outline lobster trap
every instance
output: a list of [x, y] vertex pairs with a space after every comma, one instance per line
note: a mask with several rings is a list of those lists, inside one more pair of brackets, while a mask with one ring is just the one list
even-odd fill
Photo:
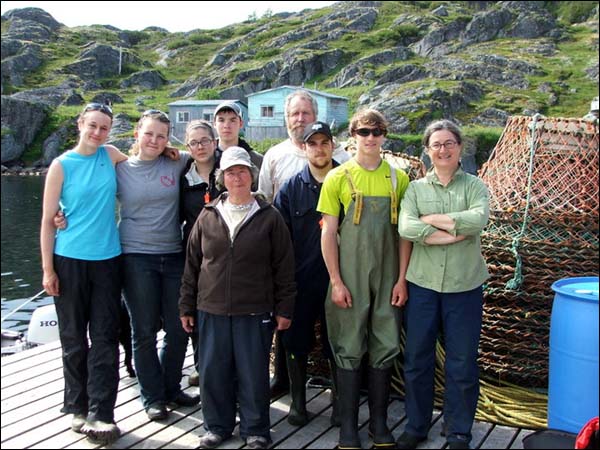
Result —
[[490, 190], [490, 220], [481, 237], [482, 248], [491, 276], [484, 291], [484, 313], [480, 347], [480, 364], [484, 374], [489, 378], [528, 387], [547, 387], [550, 320], [553, 298], [552, 283], [563, 278], [599, 275], [598, 154], [598, 122], [576, 119], [514, 116], [510, 118], [501, 137], [488, 161], [482, 168], [479, 174]]

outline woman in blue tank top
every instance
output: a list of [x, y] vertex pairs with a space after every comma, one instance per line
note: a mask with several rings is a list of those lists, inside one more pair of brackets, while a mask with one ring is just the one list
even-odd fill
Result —
[[[64, 405], [60, 412], [73, 414], [71, 427], [74, 431], [86, 434], [89, 440], [106, 445], [118, 438], [120, 432], [113, 419], [119, 379], [119, 353], [118, 346], [121, 285], [120, 266], [121, 249], [115, 218], [116, 186], [115, 164], [128, 158], [115, 147], [104, 144], [111, 129], [113, 114], [108, 106], [97, 103], [89, 103], [78, 118], [79, 139], [75, 148], [66, 152], [52, 162], [46, 177], [41, 228], [41, 245], [43, 272], [43, 286], [48, 294], [53, 296], [59, 321], [59, 331], [63, 352], [63, 367], [65, 383]], [[60, 208], [64, 213], [69, 227], [57, 231], [54, 219]], [[88, 344], [88, 331], [92, 345]]]

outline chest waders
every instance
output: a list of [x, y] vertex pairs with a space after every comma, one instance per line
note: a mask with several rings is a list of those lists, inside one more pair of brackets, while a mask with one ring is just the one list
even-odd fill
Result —
[[331, 301], [331, 286], [329, 290], [325, 306], [329, 337], [336, 363], [339, 367], [350, 370], [358, 370], [364, 353], [369, 352], [369, 366], [377, 368], [387, 368], [391, 366], [399, 351], [399, 334], [395, 308], [390, 304], [392, 291], [398, 277], [398, 256], [397, 209], [398, 201], [395, 191], [395, 171], [391, 169], [392, 175], [389, 179], [390, 197], [366, 197], [356, 188], [348, 171], [345, 173], [352, 192], [353, 199], [340, 227], [339, 260], [341, 277], [351, 294], [353, 307], [344, 309], [340, 308]]
[[389, 399], [391, 367], [399, 351], [399, 334], [396, 308], [391, 305], [392, 289], [398, 278], [398, 250], [399, 240], [397, 231], [398, 201], [396, 194], [396, 172], [391, 168], [389, 197], [365, 197], [355, 186], [349, 171], [345, 172], [352, 194], [352, 201], [340, 227], [339, 261], [341, 277], [352, 296], [352, 308], [341, 309], [331, 301], [331, 285], [325, 305], [329, 337], [338, 369], [338, 404], [341, 423], [338, 448], [361, 448], [358, 432], [358, 408], [360, 385], [360, 366], [363, 355], [369, 353], [369, 406], [370, 414], [369, 433], [373, 439], [375, 448], [393, 448], [394, 439], [387, 426], [387, 410]]

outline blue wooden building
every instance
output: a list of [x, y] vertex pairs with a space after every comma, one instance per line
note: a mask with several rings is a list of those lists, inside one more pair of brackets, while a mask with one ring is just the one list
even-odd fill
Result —
[[[226, 100], [223, 99], [219, 100], [180, 100], [168, 104], [169, 110], [169, 116], [171, 123], [171, 139], [176, 143], [183, 144], [184, 142], [186, 128], [189, 122], [194, 120], [203, 119], [209, 121], [212, 125], [213, 121], [214, 111], [219, 104]], [[248, 108], [246, 103], [239, 100], [233, 100], [241, 107], [244, 123], [243, 132], [247, 127]]]
[[316, 100], [318, 104], [318, 120], [328, 123], [335, 129], [348, 123], [348, 98], [296, 86], [286, 85], [266, 90], [248, 95], [248, 120], [246, 124], [246, 138], [258, 141], [269, 138], [287, 138], [287, 133], [284, 114], [285, 98], [291, 93], [299, 89], [307, 90]]

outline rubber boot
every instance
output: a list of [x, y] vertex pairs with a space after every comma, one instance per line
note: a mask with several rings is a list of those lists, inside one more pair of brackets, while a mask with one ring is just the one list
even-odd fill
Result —
[[328, 362], [330, 370], [331, 378], [331, 391], [330, 398], [332, 409], [330, 420], [330, 424], [333, 426], [338, 427], [340, 426], [339, 408], [338, 402], [337, 383], [337, 371], [334, 359], [329, 359]]
[[290, 424], [296, 426], [304, 426], [308, 421], [308, 414], [306, 408], [306, 380], [307, 356], [297, 355], [291, 353], [287, 353], [287, 364], [292, 401], [287, 419]]
[[369, 433], [373, 440], [374, 448], [395, 448], [395, 441], [387, 425], [387, 414], [390, 394], [391, 368], [385, 369], [376, 369], [370, 366], [368, 369], [368, 401], [370, 414]]
[[275, 335], [274, 362], [274, 375], [270, 382], [270, 397], [272, 399], [288, 392], [289, 390], [289, 383], [287, 370], [285, 350], [283, 346], [281, 332], [277, 331]]
[[337, 370], [338, 392], [338, 400], [340, 420], [340, 428], [338, 449], [360, 449], [361, 445], [358, 430], [358, 417], [360, 390], [360, 370], [346, 370], [338, 367]]

